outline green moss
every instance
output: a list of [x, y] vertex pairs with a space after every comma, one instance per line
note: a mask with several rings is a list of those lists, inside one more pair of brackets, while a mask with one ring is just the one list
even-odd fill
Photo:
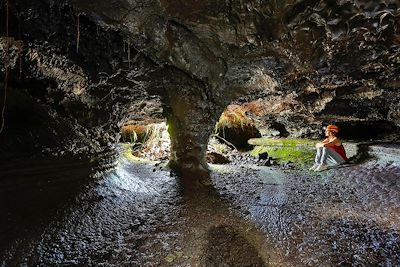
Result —
[[138, 161], [142, 160], [140, 158], [133, 155], [132, 145], [128, 143], [123, 143], [125, 144], [121, 144], [123, 148], [124, 149], [122, 154], [123, 156], [124, 157], [130, 161]]
[[290, 161], [296, 164], [300, 165], [304, 165], [309, 163], [314, 158], [315, 154], [315, 150], [314, 148], [316, 141], [308, 139], [284, 139], [260, 138], [249, 140], [249, 143], [255, 145], [254, 149], [251, 151], [251, 155], [255, 157], [262, 153], [267, 152], [270, 157], [278, 159], [278, 160], [287, 162]]
[[253, 138], [248, 141], [249, 144], [259, 146], [275, 146], [296, 147], [311, 147], [313, 148], [318, 141], [310, 139], [300, 139], [280, 138]]
[[130, 159], [128, 158], [133, 157], [132, 150], [131, 146], [129, 144], [125, 143], [120, 145], [124, 148], [122, 149], [124, 149], [122, 154], [125, 158]]

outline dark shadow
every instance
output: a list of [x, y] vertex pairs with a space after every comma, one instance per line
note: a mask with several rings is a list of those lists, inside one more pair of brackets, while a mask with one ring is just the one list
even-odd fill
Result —
[[42, 227], [44, 227], [57, 217], [74, 199], [85, 187], [84, 185], [89, 182], [92, 174], [96, 171], [96, 167], [100, 163], [95, 159], [82, 159], [70, 156], [60, 157], [31, 157], [20, 157], [1, 162], [0, 167], [0, 237], [0, 251], [5, 251], [15, 240], [40, 233]]
[[399, 131], [398, 127], [392, 122], [384, 121], [347, 121], [345, 122], [338, 122], [337, 124], [340, 129], [340, 136], [344, 137], [349, 140], [363, 140], [368, 141], [385, 139], [386, 137], [390, 137], [390, 135]]
[[369, 153], [369, 145], [370, 147], [371, 143], [359, 143], [361, 144], [357, 144], [357, 152], [354, 156], [350, 157], [346, 163], [341, 166], [343, 166], [355, 164], [360, 164], [374, 157]]
[[205, 249], [204, 261], [204, 266], [212, 266], [219, 267], [223, 266], [236, 267], [242, 267], [251, 266], [255, 267], [260, 266], [266, 266], [255, 248], [248, 240], [233, 229], [231, 226], [221, 225], [210, 229], [208, 233], [208, 243]]

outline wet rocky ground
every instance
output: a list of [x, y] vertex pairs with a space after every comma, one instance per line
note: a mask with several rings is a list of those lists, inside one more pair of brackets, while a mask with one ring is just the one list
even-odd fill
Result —
[[0, 174], [1, 203], [0, 208], [0, 266], [400, 266], [400, 172], [399, 147], [395, 145], [370, 146], [370, 153], [373, 157], [359, 163], [346, 165], [320, 173], [315, 173], [299, 167], [283, 168], [279, 166], [259, 166], [250, 162], [237, 160], [230, 164], [212, 165], [215, 191], [184, 194], [173, 175], [160, 163], [148, 161], [135, 161], [121, 153], [116, 162], [115, 170], [99, 173], [93, 163], [72, 159], [31, 161], [27, 159], [2, 163]]
[[[400, 218], [400, 167], [398, 146], [372, 146], [370, 150], [373, 157], [363, 163], [343, 165], [339, 168], [317, 173], [298, 168], [283, 170], [277, 167], [242, 166], [224, 170], [225, 175], [216, 177], [216, 185], [223, 198], [229, 200], [237, 210], [253, 222], [272, 239], [275, 247], [284, 256], [274, 265], [293, 266], [400, 266], [400, 240], [399, 236]], [[249, 179], [243, 179], [246, 175]]]

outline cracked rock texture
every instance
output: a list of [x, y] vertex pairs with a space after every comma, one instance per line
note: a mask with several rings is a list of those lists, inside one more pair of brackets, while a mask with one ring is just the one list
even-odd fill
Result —
[[[244, 1], [234, 0], [182, 1], [178, 0], [140, 1], [135, 0], [93, 1], [14, 0], [9, 5], [9, 39], [5, 35], [5, 19], [1, 20], [0, 71], [4, 77], [6, 67], [10, 69], [5, 129], [0, 138], [0, 149], [7, 153], [18, 148], [29, 152], [46, 147], [60, 151], [90, 151], [117, 142], [119, 129], [126, 122], [150, 123], [167, 119], [171, 138], [171, 165], [184, 173], [207, 172], [205, 154], [208, 140], [221, 113], [228, 104], [255, 102], [258, 108], [256, 113], [260, 126], [277, 125], [291, 136], [317, 136], [323, 123], [337, 122], [351, 138], [398, 138], [400, 119], [399, 75], [400, 71], [400, 4], [394, 0], [371, 1], [321, 0]], [[6, 11], [5, 0], [0, 5], [1, 18], [5, 18]], [[371, 136], [365, 134], [365, 129], [377, 129]]]

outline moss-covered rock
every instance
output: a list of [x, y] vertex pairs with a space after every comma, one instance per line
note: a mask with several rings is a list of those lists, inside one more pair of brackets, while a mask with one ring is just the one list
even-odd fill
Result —
[[292, 162], [299, 165], [304, 165], [308, 163], [312, 160], [315, 155], [315, 151], [314, 146], [316, 141], [308, 139], [287, 139], [258, 138], [254, 139], [250, 139], [248, 143], [255, 145], [254, 149], [250, 152], [252, 156], [256, 157], [260, 154], [267, 152], [270, 157], [275, 158], [283, 162]]

